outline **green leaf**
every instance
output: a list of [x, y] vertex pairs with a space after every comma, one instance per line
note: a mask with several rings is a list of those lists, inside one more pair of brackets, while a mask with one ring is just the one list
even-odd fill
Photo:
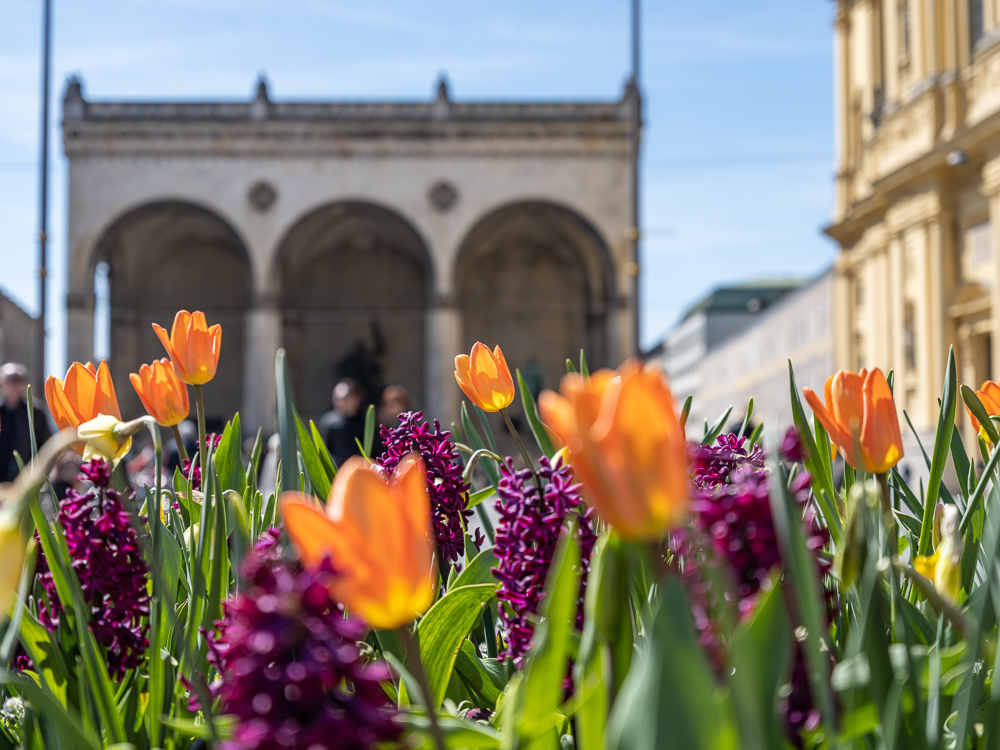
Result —
[[[551, 459], [556, 454], [556, 449], [548, 433], [547, 429], [541, 421], [537, 410], [537, 406], [534, 396], [531, 394], [518, 368], [516, 372], [523, 409], [527, 418], [531, 431], [534, 436], [539, 448], [545, 456]], [[581, 365], [584, 365], [582, 349], [581, 351]]]
[[836, 731], [834, 708], [829, 686], [829, 662], [820, 646], [821, 634], [827, 631], [819, 587], [816, 562], [807, 549], [802, 533], [802, 520], [799, 507], [786, 486], [785, 473], [779, 464], [772, 468], [773, 482], [779, 485], [779, 490], [770, 492], [771, 509], [776, 532], [789, 576], [791, 580], [802, 624], [806, 627], [807, 637], [803, 645], [810, 671], [810, 681], [814, 696], [829, 731]]
[[566, 362], [566, 366], [567, 374], [574, 374], [577, 372], [576, 367], [571, 359], [567, 357]]
[[452, 673], [458, 649], [472, 628], [478, 621], [483, 607], [496, 593], [497, 585], [492, 583], [457, 587], [453, 588], [433, 605], [421, 620], [417, 628], [420, 658], [426, 672], [435, 708], [441, 705]]
[[485, 584], [497, 584], [496, 580], [493, 576], [492, 569], [499, 564], [492, 548], [488, 548], [481, 552], [467, 564], [466, 568], [459, 574], [455, 582], [455, 587]]
[[234, 415], [232, 421], [227, 424], [215, 453], [216, 466], [223, 489], [232, 489], [242, 495], [246, 487], [246, 474], [241, 460], [242, 442], [242, 437], [239, 413]]
[[487, 704], [482, 707], [493, 709], [506, 684], [503, 667], [494, 659], [489, 660], [493, 664], [492, 668], [488, 668], [476, 652], [476, 647], [467, 639], [462, 642], [455, 663], [455, 670], [467, 684], [473, 690], [484, 699]]
[[974, 473], [970, 471], [971, 467], [971, 463], [960, 436], [959, 431], [953, 430], [952, 432], [950, 450], [953, 462], [959, 483], [959, 490], [966, 503], [974, 488]]
[[101, 740], [83, 729], [83, 721], [75, 711], [64, 706], [48, 692], [26, 677], [17, 676], [0, 669], [0, 685], [10, 686], [31, 703], [35, 710], [53, 724], [60, 737], [64, 740], [64, 747], [85, 750], [101, 750]]
[[370, 404], [366, 413], [364, 428], [363, 454], [367, 457], [371, 457], [374, 444], [375, 427], [376, 417], [374, 404]]
[[[793, 366], [789, 359], [789, 372], [790, 392], [794, 422], [800, 437], [805, 444], [806, 451], [805, 466], [812, 476], [815, 489], [814, 493], [829, 529], [835, 546], [839, 548], [843, 541], [843, 519], [836, 503], [836, 494], [833, 483], [833, 479], [827, 464], [819, 456], [819, 448], [811, 430], [800, 400], [798, 388], [795, 381]], [[821, 449], [829, 452], [828, 441]]]
[[[438, 723], [444, 737], [447, 750], [498, 750], [500, 746], [500, 734], [491, 727], [478, 723], [446, 715], [438, 715]], [[432, 750], [434, 745], [430, 732], [429, 721], [424, 713], [404, 712], [400, 715], [400, 720], [410, 731], [407, 737], [408, 741], [416, 740], [416, 744], [407, 746], [415, 750]]]
[[472, 508], [477, 506], [484, 501], [496, 494], [496, 489], [491, 486], [471, 493], [469, 499], [468, 508]]
[[277, 425], [281, 443], [281, 463], [282, 467], [280, 488], [276, 491], [298, 491], [298, 484], [296, 434], [292, 388], [286, 353], [283, 348], [278, 348], [275, 360], [275, 374]]
[[949, 355], [933, 453], [926, 490], [921, 532], [919, 538], [917, 555], [931, 555], [931, 540], [934, 511], [949, 453], [954, 425], [957, 400], [957, 381], [954, 348], [950, 347]]
[[[486, 448], [470, 418], [467, 407], [466, 402], [463, 401], [461, 407], [461, 418], [462, 428], [466, 436], [468, 445], [475, 451], [482, 450]], [[499, 482], [500, 476], [499, 472], [493, 464], [487, 462], [480, 465], [492, 485], [495, 489]]]
[[546, 582], [545, 593], [541, 607], [543, 620], [536, 626], [533, 644], [526, 663], [524, 678], [517, 691], [515, 710], [511, 718], [511, 730], [516, 747], [533, 748], [551, 747], [558, 742], [556, 715], [562, 701], [563, 681], [566, 676], [570, 651], [570, 637], [575, 629], [576, 602], [579, 592], [579, 574], [580, 548], [573, 529], [561, 539]]
[[708, 445], [712, 443], [725, 427], [726, 422], [729, 418], [733, 408], [731, 405], [718, 419], [711, 427], [707, 429], [701, 441], [702, 445]]
[[69, 674], [62, 650], [52, 634], [21, 604], [22, 616], [18, 637], [20, 642], [33, 662], [46, 690], [54, 696], [63, 706], [67, 705], [67, 693]]
[[1000, 440], [1000, 434], [998, 434], [996, 428], [976, 392], [971, 389], [968, 385], [962, 384], [960, 390], [963, 400], [986, 433], [991, 443], [995, 446]]
[[715, 677], [695, 637], [690, 618], [690, 607], [679, 580], [674, 577], [665, 583], [659, 607], [644, 620], [651, 626], [643, 645], [644, 654], [635, 658], [609, 717], [605, 748], [609, 750], [723, 750], [738, 748], [737, 730], [729, 706], [718, 699]]
[[679, 420], [682, 430], [686, 429], [686, 426], [690, 412], [694, 396], [690, 395], [685, 399]]
[[580, 353], [580, 373], [585, 377], [590, 377], [590, 371], [585, 357], [585, 353], [583, 348], [581, 348]]
[[745, 416], [738, 434], [738, 438], [742, 438], [746, 435], [746, 431], [750, 423], [753, 414], [754, 406], [754, 402], [753, 398], [750, 398]]
[[312, 437], [299, 417], [295, 412], [294, 417], [299, 448], [301, 459], [307, 475], [313, 487], [315, 495], [324, 503], [328, 499], [332, 484], [333, 474], [328, 472], [314, 443]]
[[309, 426], [313, 444], [320, 459], [323, 464], [327, 474], [331, 481], [336, 474], [337, 468], [324, 439], [314, 421], [310, 419]]
[[787, 677], [792, 640], [779, 582], [772, 577], [772, 585], [755, 607], [752, 617], [740, 624], [734, 634], [729, 652], [732, 671], [730, 683], [733, 692], [744, 750], [781, 750], [784, 746], [784, 728], [777, 709], [779, 684]]

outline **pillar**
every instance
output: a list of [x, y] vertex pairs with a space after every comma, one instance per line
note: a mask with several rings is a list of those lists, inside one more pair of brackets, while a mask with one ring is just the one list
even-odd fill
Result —
[[[66, 301], [66, 328], [67, 364], [77, 361], [86, 362], [94, 358], [94, 310], [95, 302], [92, 288], [90, 289], [72, 289], [67, 292]], [[46, 373], [39, 373], [37, 377], [44, 379]]]
[[275, 394], [275, 356], [281, 340], [281, 317], [276, 298], [269, 295], [258, 295], [253, 299], [252, 306], [246, 311], [245, 322], [246, 327], [243, 402], [241, 413], [241, 427], [248, 432], [254, 432], [259, 427], [263, 427], [265, 436], [274, 430]]
[[991, 370], [995, 375], [1000, 376], [1000, 297], [1000, 251], [1000, 182], [1000, 154], [983, 165], [981, 192], [989, 198], [989, 215], [991, 238], [991, 253], [993, 266], [991, 285], [992, 303], [991, 307], [992, 325], [991, 336], [993, 341]]
[[458, 424], [460, 395], [454, 376], [454, 358], [462, 352], [461, 320], [454, 294], [437, 294], [426, 315], [425, 388], [427, 392], [425, 415], [431, 419], [439, 419], [444, 426], [449, 427], [453, 423]]

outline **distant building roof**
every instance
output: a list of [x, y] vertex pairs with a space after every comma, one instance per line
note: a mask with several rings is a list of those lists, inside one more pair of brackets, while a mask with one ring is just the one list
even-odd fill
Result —
[[766, 308], [786, 295], [808, 284], [811, 279], [764, 279], [740, 284], [717, 288], [686, 311], [681, 320], [686, 320], [699, 312], [745, 312], [756, 313]]

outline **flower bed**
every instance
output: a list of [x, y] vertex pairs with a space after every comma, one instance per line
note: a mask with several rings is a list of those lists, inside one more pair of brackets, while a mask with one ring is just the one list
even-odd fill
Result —
[[[499, 350], [479, 345], [456, 359], [456, 381], [474, 409], [501, 413], [520, 455], [498, 456], [486, 420], [473, 423], [468, 405], [452, 432], [412, 412], [376, 437], [371, 413], [361, 454], [336, 467], [315, 425], [302, 423], [295, 410], [283, 351], [275, 362], [281, 460], [275, 493], [260, 491], [256, 469], [261, 446], [244, 456], [238, 415], [219, 436], [206, 435], [202, 386], [215, 376], [223, 332], [198, 313], [179, 312], [170, 331], [155, 327], [169, 357], [144, 366], [130, 379], [149, 415], [123, 422], [107, 366], [76, 363], [44, 389], [60, 433], [40, 449], [15, 483], [0, 490], [0, 748], [436, 748], [727, 748], [854, 747], [988, 748], [1000, 746], [1000, 562], [999, 386], [959, 387], [950, 357], [927, 482], [910, 488], [894, 468], [904, 453], [889, 372], [836, 373], [821, 396], [803, 390], [815, 419], [809, 420], [791, 376], [794, 422], [775, 457], [764, 454], [750, 407], [740, 430], [723, 434], [727, 413], [696, 442], [685, 440], [686, 406], [677, 408], [663, 374], [634, 362], [594, 373], [570, 365], [560, 388], [535, 400]], [[191, 411], [190, 387], [199, 426], [198, 450], [182, 466], [168, 482], [163, 479], [160, 427], [175, 428]], [[39, 494], [49, 470], [66, 449], [81, 453], [83, 490], [71, 490], [50, 519], [40, 508]], [[156, 468], [151, 486], [131, 488], [114, 469], [144, 429], [153, 437]], [[955, 428], [960, 399], [978, 435], [978, 455], [968, 456]], [[529, 450], [508, 414], [518, 397], [536, 447]], [[959, 480], [954, 494], [941, 481], [949, 461]], [[483, 511], [487, 502], [497, 509], [496, 529]]]

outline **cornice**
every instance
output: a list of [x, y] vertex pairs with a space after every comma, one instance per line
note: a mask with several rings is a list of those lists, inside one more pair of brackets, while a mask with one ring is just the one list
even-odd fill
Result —
[[480, 157], [515, 158], [527, 156], [554, 156], [631, 158], [634, 143], [625, 124], [549, 124], [544, 126], [520, 124], [479, 124], [472, 126], [453, 123], [384, 123], [375, 128], [351, 123], [318, 122], [314, 123], [126, 122], [73, 122], [64, 122], [64, 151], [71, 159], [89, 156], [162, 158], [176, 156], [229, 157], [352, 157], [375, 158], [402, 157]]

